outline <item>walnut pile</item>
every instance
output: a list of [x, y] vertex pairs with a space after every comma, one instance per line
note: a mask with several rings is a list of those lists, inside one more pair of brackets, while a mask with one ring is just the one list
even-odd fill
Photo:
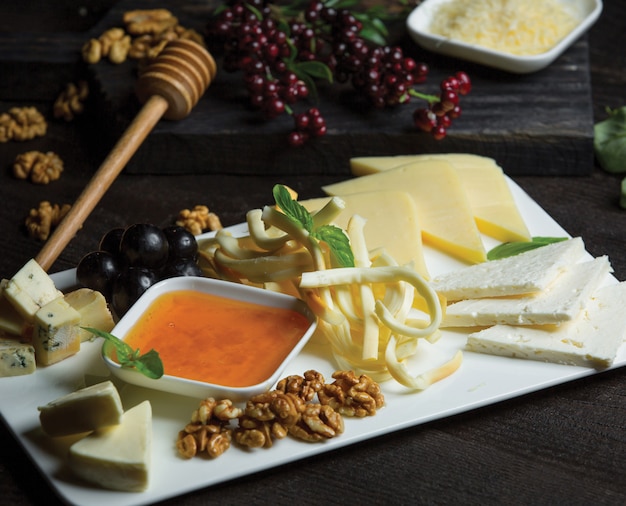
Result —
[[81, 114], [84, 109], [84, 103], [88, 96], [89, 92], [87, 81], [81, 81], [77, 83], [68, 83], [63, 91], [59, 95], [55, 101], [53, 107], [53, 114], [55, 118], [61, 118], [68, 122], [73, 120], [76, 116]]
[[229, 426], [230, 421], [242, 415], [242, 410], [233, 405], [231, 401], [226, 399], [217, 401], [213, 398], [207, 398], [201, 402], [198, 408], [192, 413], [191, 420], [179, 434], [176, 444], [178, 452], [183, 458], [189, 459], [197, 455], [206, 454], [214, 459], [223, 454], [230, 446], [232, 438], [232, 430]]
[[99, 62], [102, 58], [107, 58], [113, 63], [120, 64], [129, 58], [138, 60], [155, 58], [170, 40], [181, 39], [190, 39], [204, 46], [203, 36], [194, 30], [186, 28], [180, 25], [178, 20], [168, 9], [148, 9], [146, 10], [135, 10], [124, 12], [123, 19], [124, 28], [114, 27], [104, 32], [100, 37], [87, 41], [82, 48], [82, 55], [85, 62], [92, 64]]
[[25, 221], [27, 231], [30, 237], [43, 241], [47, 240], [54, 227], [56, 227], [69, 211], [72, 205], [66, 204], [61, 205], [57, 204], [52, 205], [49, 201], [40, 201], [38, 208], [31, 209]]
[[[177, 449], [183, 457], [190, 458], [206, 450], [211, 457], [220, 456], [230, 445], [232, 441], [240, 447], [251, 449], [272, 447], [275, 441], [289, 436], [307, 442], [319, 442], [341, 435], [344, 430], [343, 416], [373, 416], [384, 403], [384, 397], [377, 383], [365, 375], [357, 376], [351, 371], [338, 371], [333, 374], [334, 382], [327, 385], [322, 374], [311, 369], [302, 376], [292, 375], [280, 380], [274, 390], [253, 396], [246, 403], [243, 409], [236, 408], [230, 401], [223, 401], [225, 416], [219, 414], [220, 403], [211, 398], [202, 401], [200, 407], [192, 416], [192, 420], [178, 436]], [[212, 453], [208, 449], [212, 437], [219, 442], [219, 452]]]
[[210, 211], [208, 207], [203, 205], [197, 205], [190, 209], [184, 209], [179, 212], [176, 222], [176, 225], [181, 226], [193, 234], [198, 235], [205, 231], [215, 231], [223, 228], [218, 215]]
[[47, 184], [60, 178], [61, 174], [65, 168], [62, 159], [56, 154], [50, 151], [45, 153], [38, 151], [28, 151], [17, 156], [13, 165], [13, 173], [16, 178], [21, 179], [27, 179], [36, 184]]
[[20, 141], [30, 140], [38, 136], [45, 136], [47, 129], [47, 123], [43, 115], [34, 107], [13, 107], [7, 112], [0, 114], [0, 142], [7, 142], [11, 140]]

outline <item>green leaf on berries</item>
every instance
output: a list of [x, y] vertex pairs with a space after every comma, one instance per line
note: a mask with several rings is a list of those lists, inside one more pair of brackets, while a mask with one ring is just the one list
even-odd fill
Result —
[[602, 168], [608, 172], [613, 173], [622, 173], [626, 172], [626, 106], [613, 110], [609, 110], [609, 116], [606, 120], [596, 123], [594, 127], [594, 150], [597, 158]]
[[325, 64], [321, 62], [317, 61], [306, 61], [297, 63], [293, 68], [294, 72], [299, 76], [302, 74], [308, 75], [314, 78], [328, 80], [326, 81], [333, 82], [333, 77], [332, 72], [329, 67]]

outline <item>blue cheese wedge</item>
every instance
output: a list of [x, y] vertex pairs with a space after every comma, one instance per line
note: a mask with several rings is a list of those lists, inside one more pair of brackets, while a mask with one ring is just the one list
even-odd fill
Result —
[[13, 339], [0, 337], [0, 377], [12, 377], [31, 374], [36, 370], [35, 350], [31, 344], [23, 343]]
[[80, 349], [81, 342], [79, 325], [81, 319], [80, 314], [67, 303], [63, 297], [59, 297], [40, 308], [35, 314], [32, 341], [35, 351], [38, 365], [50, 365], [77, 353]]
[[556, 326], [540, 326], [532, 327], [497, 325], [481, 331], [473, 333], [468, 336], [466, 348], [471, 351], [509, 357], [520, 358], [602, 369], [611, 366], [620, 347], [626, 338], [626, 316], [623, 311], [626, 304], [626, 281], [601, 288], [595, 292], [586, 310], [582, 311], [578, 319]]
[[98, 430], [73, 444], [69, 449], [68, 463], [75, 475], [86, 481], [108, 489], [133, 492], [141, 492], [148, 487], [150, 478], [152, 434], [152, 413], [149, 401], [144, 401], [125, 412], [119, 425]]
[[63, 295], [55, 286], [53, 281], [35, 260], [31, 259], [7, 282], [3, 291], [7, 299], [20, 314], [28, 321], [32, 321], [36, 312], [43, 306], [48, 303]]
[[456, 327], [489, 326], [497, 324], [526, 325], [558, 324], [575, 319], [584, 308], [594, 292], [612, 270], [607, 256], [602, 256], [589, 261], [570, 266], [544, 291], [527, 296], [470, 299], [457, 302], [448, 306], [442, 323], [442, 327]]
[[121, 424], [123, 412], [122, 403], [118, 391], [111, 381], [105, 381], [81, 389], [58, 398], [43, 406], [38, 407], [41, 427], [46, 434], [52, 437], [56, 437], [89, 432], [111, 426]]
[[470, 266], [435, 277], [432, 282], [432, 287], [449, 301], [480, 298], [519, 295], [544, 291], [566, 267], [575, 263], [582, 259], [585, 253], [584, 242], [578, 237], [540, 247], [514, 256]]

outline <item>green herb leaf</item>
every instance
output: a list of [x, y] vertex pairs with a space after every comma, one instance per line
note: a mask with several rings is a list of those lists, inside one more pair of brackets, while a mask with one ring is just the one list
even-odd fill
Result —
[[[164, 372], [163, 364], [157, 352], [152, 349], [143, 355], [139, 355], [139, 350], [134, 350], [126, 343], [110, 333], [93, 328], [87, 327], [81, 327], [97, 336], [105, 339], [105, 345], [110, 345], [115, 349], [118, 361], [122, 367], [133, 368], [148, 377], [153, 379], [157, 379], [163, 376]], [[104, 351], [109, 355], [108, 346]]]
[[306, 230], [311, 234], [313, 227], [313, 221], [309, 212], [297, 201], [293, 200], [289, 192], [285, 186], [281, 185], [275, 185], [273, 189], [273, 195], [277, 205], [278, 205], [285, 215], [302, 226]]
[[333, 77], [332, 72], [326, 64], [318, 61], [303, 61], [305, 62], [300, 62], [294, 65], [292, 69], [300, 79], [304, 74], [315, 78], [327, 80], [329, 82], [333, 82]]
[[597, 158], [602, 168], [608, 172], [613, 173], [621, 173], [626, 172], [626, 106], [613, 110], [609, 110], [609, 116], [606, 120], [596, 123], [594, 127], [594, 150]]
[[531, 241], [509, 242], [501, 244], [493, 248], [487, 254], [487, 260], [494, 260], [514, 256], [518, 254], [550, 244], [566, 240], [566, 237], [546, 237], [538, 236], [532, 238]]
[[339, 267], [354, 267], [354, 256], [350, 246], [349, 240], [341, 228], [333, 225], [324, 225], [314, 230], [314, 237], [321, 241], [325, 242], [329, 247], [331, 255]]

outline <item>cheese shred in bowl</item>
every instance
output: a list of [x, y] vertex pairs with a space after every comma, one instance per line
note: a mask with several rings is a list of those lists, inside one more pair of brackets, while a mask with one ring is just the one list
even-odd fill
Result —
[[548, 51], [553, 47], [580, 23], [579, 16], [559, 0], [453, 0], [441, 4], [435, 13], [428, 29], [433, 34], [498, 51], [525, 56], [537, 55]]

